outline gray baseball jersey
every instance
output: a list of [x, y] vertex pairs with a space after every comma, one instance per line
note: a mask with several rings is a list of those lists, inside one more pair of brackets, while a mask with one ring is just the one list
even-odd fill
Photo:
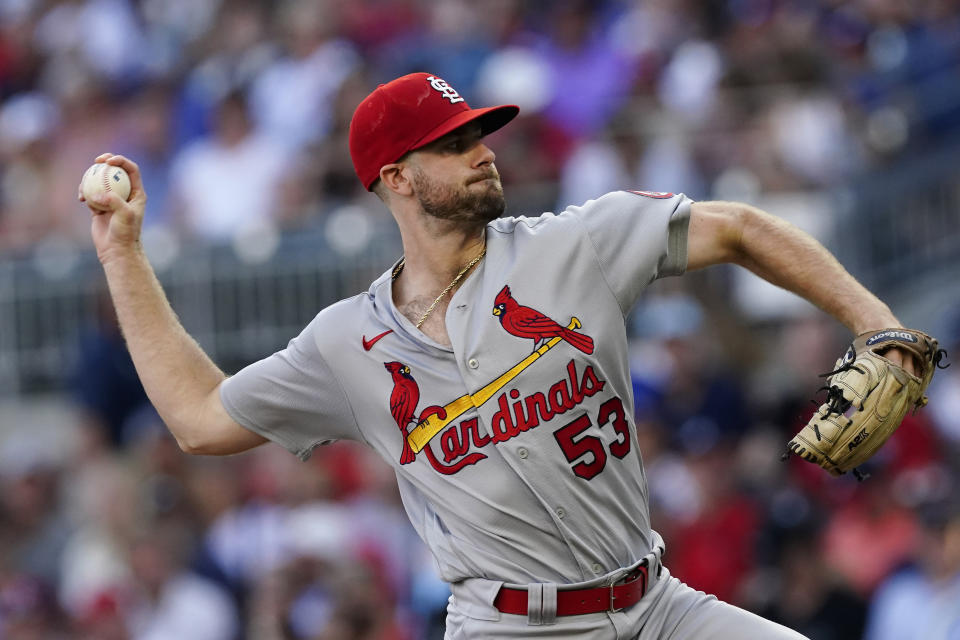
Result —
[[647, 284], [659, 277], [685, 271], [690, 200], [682, 195], [621, 190], [554, 215], [498, 219], [486, 227], [487, 254], [452, 297], [445, 317], [451, 348], [438, 344], [417, 330], [392, 304], [390, 270], [377, 279], [367, 292], [325, 308], [287, 348], [240, 371], [222, 385], [222, 402], [233, 419], [305, 459], [316, 446], [342, 439], [365, 441], [394, 466], [408, 517], [437, 560], [442, 578], [450, 582], [478, 576], [512, 583], [584, 581], [636, 562], [653, 548], [645, 476], [636, 444], [624, 317]]
[[[557, 215], [498, 219], [486, 227], [487, 254], [452, 297], [444, 319], [452, 347], [435, 343], [398, 312], [391, 299], [391, 270], [381, 275], [365, 293], [325, 308], [286, 349], [244, 369], [223, 383], [221, 397], [228, 412], [241, 424], [306, 459], [315, 447], [343, 438], [366, 442], [394, 467], [407, 514], [454, 591], [448, 607], [446, 638], [624, 638], [684, 640], [730, 640], [741, 637], [802, 640], [801, 635], [683, 585], [659, 564], [663, 541], [650, 527], [646, 480], [636, 440], [624, 318], [648, 283], [659, 277], [685, 271], [690, 200], [681, 194], [614, 192]], [[651, 568], [651, 588], [639, 602], [623, 611], [556, 617], [556, 591], [574, 583], [577, 588], [614, 584], [643, 561]], [[528, 588], [528, 616], [500, 613], [493, 604], [502, 584]]]
[[487, 254], [452, 297], [445, 320], [452, 347], [441, 346], [417, 330], [392, 304], [390, 270], [377, 279], [367, 292], [325, 308], [287, 348], [240, 371], [222, 385], [221, 399], [229, 414], [238, 422], [305, 459], [315, 447], [341, 439], [365, 441], [394, 466], [407, 515], [436, 558], [445, 581], [481, 576], [519, 584], [536, 581], [579, 582], [631, 564], [652, 549], [646, 482], [636, 443], [624, 318], [646, 285], [661, 276], [682, 273], [685, 267], [690, 200], [681, 194], [619, 191], [555, 215], [497, 219], [486, 230]]

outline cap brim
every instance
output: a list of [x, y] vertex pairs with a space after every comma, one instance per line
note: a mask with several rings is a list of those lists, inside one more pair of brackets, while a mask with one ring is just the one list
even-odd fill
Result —
[[471, 122], [479, 121], [481, 128], [481, 135], [485, 136], [501, 128], [517, 116], [519, 112], [519, 107], [515, 105], [500, 105], [500, 106], [472, 109], [468, 111], [462, 111], [447, 120], [431, 131], [414, 145], [410, 151], [418, 149]]

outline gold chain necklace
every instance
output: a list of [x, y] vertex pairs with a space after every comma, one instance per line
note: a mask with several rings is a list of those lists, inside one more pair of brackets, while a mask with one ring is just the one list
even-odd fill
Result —
[[[416, 328], [419, 329], [430, 314], [451, 289], [455, 287], [467, 272], [479, 262], [484, 257], [486, 250], [485, 245], [478, 256], [477, 256], [461, 270], [453, 280], [437, 297], [434, 301], [424, 313], [416, 324]], [[401, 260], [392, 272], [391, 279], [395, 280], [403, 269], [405, 264], [405, 258], [401, 258]]]

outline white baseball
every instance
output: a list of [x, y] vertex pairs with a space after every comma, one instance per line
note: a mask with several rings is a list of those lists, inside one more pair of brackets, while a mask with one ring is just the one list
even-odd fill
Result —
[[99, 193], [114, 192], [126, 201], [129, 197], [131, 189], [129, 176], [123, 168], [105, 163], [95, 163], [85, 173], [81, 182], [81, 193], [89, 205], [102, 210], [90, 199]]

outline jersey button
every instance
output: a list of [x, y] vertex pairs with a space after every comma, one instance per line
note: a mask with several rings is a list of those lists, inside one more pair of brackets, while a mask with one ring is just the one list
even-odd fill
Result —
[[560, 520], [564, 518], [566, 514], [564, 509], [562, 508], [557, 508], [555, 512], [557, 516]]
[[467, 363], [469, 367], [473, 369], [477, 369], [479, 367], [479, 363], [477, 359], [475, 358], [471, 358]]
[[592, 565], [592, 569], [595, 574], [600, 574], [604, 571], [602, 567], [599, 563], [595, 563]]
[[522, 459], [525, 459], [529, 456], [528, 451], [526, 448], [520, 447], [517, 452], [518, 456]]

